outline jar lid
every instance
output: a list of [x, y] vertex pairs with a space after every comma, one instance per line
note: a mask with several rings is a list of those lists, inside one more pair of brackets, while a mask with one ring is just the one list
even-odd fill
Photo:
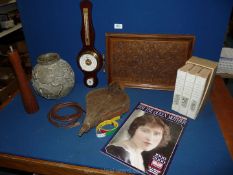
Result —
[[40, 55], [37, 59], [37, 62], [40, 64], [52, 64], [56, 62], [60, 59], [60, 56], [56, 53], [48, 53]]

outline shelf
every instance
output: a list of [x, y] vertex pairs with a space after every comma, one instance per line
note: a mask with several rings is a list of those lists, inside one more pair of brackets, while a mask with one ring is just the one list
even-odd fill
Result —
[[0, 34], [0, 38], [1, 38], [17, 30], [22, 28], [22, 24], [20, 23], [18, 24], [13, 27], [6, 30], [3, 30]]
[[16, 0], [4, 0], [0, 3], [0, 7], [3, 6], [10, 5], [8, 4], [16, 3]]

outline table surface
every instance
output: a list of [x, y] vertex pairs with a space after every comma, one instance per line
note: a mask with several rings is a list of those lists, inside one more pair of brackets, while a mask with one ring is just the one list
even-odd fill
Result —
[[[0, 154], [7, 155], [11, 155], [42, 160], [70, 165], [93, 168], [137, 174], [138, 172], [114, 160], [100, 152], [103, 147], [111, 137], [101, 138], [96, 138], [94, 129], [81, 137], [76, 136], [81, 126], [69, 129], [61, 128], [57, 128], [48, 122], [47, 115], [52, 106], [58, 103], [70, 101], [77, 102], [85, 109], [85, 96], [91, 89], [85, 87], [79, 81], [75, 86], [71, 93], [67, 96], [63, 98], [55, 100], [48, 100], [38, 96], [37, 98], [40, 108], [39, 112], [30, 115], [25, 112], [19, 94], [5, 108], [0, 111]], [[167, 175], [188, 174], [203, 174], [207, 175], [220, 174], [228, 175], [233, 174], [233, 162], [228, 151], [215, 114], [213, 111], [211, 103], [208, 101], [196, 120], [190, 119], [177, 148], [173, 159], [167, 171]], [[121, 117], [120, 123], [123, 123], [138, 102], [142, 102], [152, 106], [172, 112], [171, 106], [173, 95], [173, 91], [148, 90], [127, 88], [124, 91], [129, 95], [131, 102], [130, 111], [125, 114]], [[101, 80], [98, 88], [106, 86], [106, 82]], [[84, 119], [83, 115], [80, 121]], [[101, 75], [103, 78], [105, 75]]]

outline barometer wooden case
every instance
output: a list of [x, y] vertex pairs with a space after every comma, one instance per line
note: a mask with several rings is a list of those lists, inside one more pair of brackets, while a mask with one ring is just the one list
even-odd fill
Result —
[[98, 73], [101, 68], [103, 63], [102, 58], [99, 52], [95, 49], [94, 45], [95, 35], [92, 19], [92, 3], [88, 0], [83, 0], [80, 2], [80, 6], [82, 17], [81, 38], [82, 39], [83, 47], [79, 53], [77, 57], [77, 62], [78, 66], [84, 74], [84, 84], [88, 87], [96, 87], [98, 83], [97, 73]]

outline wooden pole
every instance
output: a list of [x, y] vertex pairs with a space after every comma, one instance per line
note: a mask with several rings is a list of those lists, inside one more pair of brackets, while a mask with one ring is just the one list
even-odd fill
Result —
[[10, 45], [10, 50], [8, 53], [8, 57], [12, 65], [15, 72], [19, 87], [22, 99], [23, 104], [26, 112], [29, 113], [33, 113], [38, 111], [39, 109], [35, 96], [34, 96], [25, 73], [22, 67], [19, 54], [18, 54], [17, 50], [13, 50], [13, 49]]

